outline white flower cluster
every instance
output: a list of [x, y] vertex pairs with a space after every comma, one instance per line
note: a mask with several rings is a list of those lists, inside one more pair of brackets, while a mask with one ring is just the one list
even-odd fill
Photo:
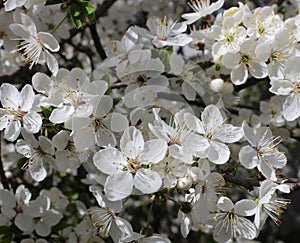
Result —
[[[62, 8], [48, 0], [45, 7], [43, 1], [7, 0], [0, 11], [7, 15], [8, 26], [0, 26], [0, 47], [5, 56], [13, 55], [12, 50], [21, 51], [31, 70], [35, 64], [46, 64], [51, 73], [46, 74], [39, 65], [28, 83], [19, 88], [11, 83], [3, 83], [0, 88], [0, 123], [2, 164], [6, 165], [1, 180], [3, 186], [0, 190], [0, 226], [13, 228], [9, 231], [12, 242], [103, 242], [101, 238], [111, 237], [114, 242], [171, 242], [172, 236], [151, 224], [152, 208], [169, 205], [178, 215], [175, 221], [185, 239], [191, 230], [211, 234], [219, 243], [257, 239], [268, 217], [278, 224], [280, 215], [290, 202], [276, 193], [290, 193], [291, 187], [282, 176], [286, 171], [287, 157], [281, 141], [295, 142], [292, 137], [299, 137], [300, 97], [300, 55], [298, 43], [300, 39], [300, 15], [284, 18], [269, 6], [252, 9], [244, 4], [221, 11], [225, 1], [191, 0], [188, 5], [195, 12], [182, 14], [183, 22], [175, 21], [176, 16], [150, 17], [145, 23], [146, 28], [134, 26], [128, 28], [119, 42], [103, 37], [105, 58], [98, 58], [89, 33], [82, 29], [82, 39], [72, 42], [76, 34], [64, 16], [75, 18], [66, 11], [73, 3], [53, 1], [63, 3]], [[131, 221], [130, 208], [147, 207], [147, 219]], [[121, 0], [116, 7], [128, 12], [127, 5]], [[14, 178], [20, 168], [26, 172], [24, 178]], [[207, 28], [189, 28], [191, 24], [201, 24]], [[241, 109], [259, 104], [259, 110]], [[34, 185], [32, 193], [22, 183]], [[18, 60], [11, 68], [16, 69], [21, 65]], [[270, 99], [261, 100], [268, 90]], [[79, 49], [86, 55], [72, 54]], [[159, 14], [169, 13], [163, 6]], [[13, 48], [10, 42], [17, 42], [17, 48]], [[247, 90], [248, 85], [253, 85], [253, 90]], [[137, 2], [127, 1], [133, 7]], [[52, 189], [36, 189], [42, 186]], [[115, 14], [109, 20], [114, 22]], [[143, 2], [142, 9], [148, 6]], [[88, 1], [77, 0], [83, 4]]]

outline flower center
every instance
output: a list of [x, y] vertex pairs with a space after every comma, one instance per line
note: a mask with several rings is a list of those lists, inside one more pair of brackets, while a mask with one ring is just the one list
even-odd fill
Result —
[[294, 85], [293, 90], [293, 92], [299, 92], [300, 90], [300, 82], [298, 82]]
[[66, 94], [64, 97], [64, 98], [66, 101], [66, 103], [72, 103], [70, 104], [76, 108], [80, 106], [81, 105], [85, 104], [85, 101], [81, 98], [82, 94], [75, 90], [69, 90], [67, 89], [65, 90]]
[[140, 167], [141, 169], [141, 167], [140, 163], [136, 160], [131, 158], [131, 160], [130, 158], [127, 162], [127, 169], [130, 173], [135, 174]]
[[227, 34], [225, 34], [225, 42], [228, 44], [232, 43], [232, 41], [233, 43], [235, 39], [233, 34], [231, 33]]
[[165, 41], [167, 40], [171, 30], [174, 24], [174, 21], [171, 19], [169, 19], [169, 21], [165, 15], [164, 19], [157, 19], [157, 23], [156, 27], [157, 31], [156, 35], [156, 39], [163, 41]]

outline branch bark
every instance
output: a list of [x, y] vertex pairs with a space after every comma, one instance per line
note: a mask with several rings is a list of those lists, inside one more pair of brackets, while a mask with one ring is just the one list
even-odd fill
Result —
[[107, 58], [107, 56], [102, 46], [98, 33], [96, 28], [96, 24], [95, 23], [93, 24], [89, 27], [90, 29], [91, 35], [93, 39], [96, 49], [101, 59], [103, 60]]
[[234, 176], [230, 175], [223, 175], [224, 178], [226, 182], [233, 183], [233, 184], [242, 186], [247, 189], [252, 191], [253, 187], [261, 185], [259, 183], [259, 181], [255, 180], [252, 181], [246, 180], [242, 178], [238, 178]]
[[2, 137], [2, 132], [0, 132], [0, 176], [1, 182], [4, 188], [8, 190], [10, 189], [9, 184], [9, 182], [6, 176], [3, 168], [2, 155], [1, 147]]

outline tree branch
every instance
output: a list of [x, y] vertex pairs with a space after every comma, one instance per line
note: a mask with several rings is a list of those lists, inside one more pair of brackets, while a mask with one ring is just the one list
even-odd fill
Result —
[[91, 25], [90, 28], [91, 35], [93, 39], [96, 49], [101, 59], [103, 60], [107, 58], [107, 56], [102, 46], [98, 33], [97, 32], [96, 25], [95, 23]]
[[233, 183], [233, 184], [242, 186], [247, 189], [252, 191], [253, 187], [261, 185], [259, 183], [259, 181], [255, 180], [249, 181], [251, 180], [246, 180], [242, 178], [238, 178], [234, 176], [230, 175], [223, 175], [224, 178], [226, 182]]
[[0, 176], [1, 182], [4, 188], [9, 190], [10, 189], [9, 184], [9, 182], [6, 176], [3, 168], [2, 157], [1, 145], [2, 139], [2, 132], [0, 132]]

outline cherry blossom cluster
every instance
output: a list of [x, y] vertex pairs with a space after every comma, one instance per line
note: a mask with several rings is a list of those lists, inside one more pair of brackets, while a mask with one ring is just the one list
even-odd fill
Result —
[[[97, 0], [92, 3], [84, 0], [73, 1], [55, 0], [40, 1], [22, 0], [6, 0], [0, 10], [0, 15], [8, 24], [0, 27], [0, 43], [1, 75], [8, 78], [26, 67], [31, 71], [30, 83], [3, 82], [0, 87], [0, 121], [2, 170], [0, 196], [0, 228], [0, 238], [18, 242], [101, 242], [108, 237], [114, 242], [170, 242], [174, 240], [171, 228], [166, 230], [155, 224], [155, 217], [167, 218], [186, 239], [192, 230], [221, 242], [255, 240], [269, 218], [279, 225], [279, 217], [291, 202], [283, 196], [294, 189], [287, 176], [290, 144], [296, 144], [300, 133], [300, 79], [299, 66], [300, 16], [292, 11], [280, 12], [285, 6], [272, 5], [254, 8], [241, 2], [225, 10], [224, 1], [195, 0], [177, 5], [160, 1], [147, 5], [146, 1], [117, 1], [108, 12], [108, 16], [97, 16], [97, 9], [115, 2]], [[134, 7], [137, 11], [136, 20], [145, 17], [144, 25], [132, 24], [133, 16], [127, 13]], [[103, 30], [102, 47], [95, 36]], [[146, 210], [145, 219], [138, 218], [139, 211]], [[155, 215], [154, 210], [165, 210], [166, 215]], [[103, 19], [101, 23], [93, 22], [96, 18]], [[81, 51], [77, 57], [73, 51]]]

